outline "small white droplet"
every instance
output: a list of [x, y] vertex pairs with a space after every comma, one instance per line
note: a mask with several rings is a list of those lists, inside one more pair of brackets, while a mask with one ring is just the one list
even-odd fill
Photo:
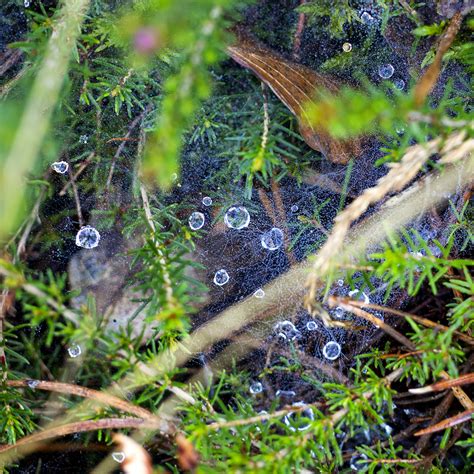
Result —
[[28, 387], [32, 389], [34, 389], [39, 385], [39, 381], [37, 380], [28, 380], [27, 383]]
[[317, 322], [313, 321], [308, 321], [306, 325], [307, 330], [312, 331], [317, 330], [318, 326]]
[[[311, 408], [309, 407], [305, 409], [297, 412], [291, 412], [287, 414], [284, 418], [284, 423], [288, 426], [291, 431], [303, 431], [307, 429], [311, 426], [311, 423], [314, 419], [314, 414]], [[292, 406], [297, 407], [304, 407], [307, 405], [302, 402], [297, 402], [292, 404]]]
[[254, 293], [254, 297], [261, 299], [262, 298], [265, 296], [265, 293], [263, 289], [259, 288]]
[[343, 51], [346, 52], [350, 52], [352, 49], [352, 44], [348, 42], [345, 42], [342, 47]]
[[203, 197], [202, 202], [203, 205], [207, 206], [211, 206], [213, 202], [211, 197], [207, 196], [205, 197]]
[[81, 355], [82, 351], [80, 346], [76, 344], [72, 346], [71, 346], [67, 349], [70, 357], [73, 358], [75, 358]]
[[272, 251], [276, 250], [282, 246], [284, 238], [283, 233], [279, 228], [272, 228], [271, 230], [265, 233], [261, 237], [261, 243], [262, 247], [268, 250]]
[[56, 172], [60, 174], [66, 174], [69, 168], [69, 164], [67, 162], [63, 161], [58, 161], [60, 162], [56, 162], [52, 163], [51, 168]]
[[216, 285], [221, 286], [225, 285], [229, 280], [229, 275], [225, 269], [221, 269], [216, 272], [213, 280]]
[[115, 462], [116, 461], [118, 463], [122, 463], [125, 459], [125, 453], [121, 452], [113, 452], [111, 455]]
[[292, 205], [290, 209], [292, 213], [296, 213], [299, 209], [298, 205]]
[[394, 85], [396, 89], [401, 90], [403, 90], [405, 87], [405, 81], [401, 79], [398, 79], [394, 81]]
[[343, 279], [339, 279], [337, 282], [338, 286], [341, 287], [344, 285], [344, 281]]
[[81, 228], [76, 235], [76, 245], [84, 248], [91, 249], [97, 247], [99, 243], [100, 239], [100, 235], [98, 231], [93, 227], [88, 225]]
[[24, 7], [27, 8], [30, 6], [30, 0], [24, 0]]
[[197, 230], [203, 227], [205, 222], [205, 217], [203, 213], [199, 212], [193, 212], [190, 216], [188, 220], [189, 225], [192, 230]]
[[262, 392], [263, 391], [263, 387], [261, 383], [257, 381], [258, 382], [254, 382], [250, 385], [249, 390], [251, 394], [257, 394]]
[[323, 355], [326, 359], [330, 360], [334, 360], [338, 358], [340, 356], [341, 352], [341, 348], [340, 344], [335, 341], [329, 341], [323, 348]]
[[226, 225], [230, 228], [237, 229], [239, 230], [248, 227], [250, 220], [250, 216], [246, 208], [242, 206], [236, 206], [229, 208], [224, 217], [224, 221]]
[[85, 144], [87, 143], [89, 138], [88, 135], [81, 135], [79, 139], [79, 141], [81, 144]]
[[379, 66], [378, 71], [379, 76], [384, 79], [388, 79], [393, 76], [394, 71], [394, 67], [390, 64], [384, 64]]
[[283, 397], [290, 398], [295, 396], [296, 394], [297, 393], [292, 390], [277, 390], [276, 394], [276, 397]]
[[373, 23], [374, 19], [368, 12], [364, 11], [361, 15], [361, 19], [363, 23], [368, 24], [369, 24]]
[[356, 299], [360, 300], [358, 301], [362, 301], [366, 304], [370, 304], [370, 300], [368, 296], [365, 292], [360, 291], [359, 289], [357, 289], [350, 291], [348, 294], [351, 298]]
[[276, 332], [278, 337], [283, 341], [290, 340], [294, 340], [300, 338], [301, 334], [299, 330], [297, 330], [295, 326], [291, 321], [286, 320], [276, 323], [274, 327], [274, 331]]
[[178, 178], [178, 177], [177, 173], [172, 173], [171, 178], [172, 182], [176, 182]]

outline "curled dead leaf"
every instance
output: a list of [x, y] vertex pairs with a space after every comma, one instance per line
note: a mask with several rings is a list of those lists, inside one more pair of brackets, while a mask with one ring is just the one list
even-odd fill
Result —
[[115, 433], [112, 438], [114, 442], [118, 444], [118, 448], [123, 455], [123, 460], [121, 460], [121, 467], [126, 474], [152, 474], [152, 465], [151, 458], [147, 451], [139, 444], [131, 438], [120, 433]]
[[359, 138], [347, 140], [336, 140], [323, 128], [315, 126], [307, 115], [307, 107], [315, 103], [315, 96], [318, 90], [337, 93], [341, 85], [337, 80], [318, 73], [309, 68], [286, 59], [262, 45], [239, 29], [235, 30], [237, 42], [227, 47], [227, 52], [235, 61], [255, 74], [264, 82], [297, 118], [301, 134], [306, 143], [312, 148], [320, 152], [332, 162], [346, 164], [351, 158], [356, 158], [362, 154], [361, 142]]

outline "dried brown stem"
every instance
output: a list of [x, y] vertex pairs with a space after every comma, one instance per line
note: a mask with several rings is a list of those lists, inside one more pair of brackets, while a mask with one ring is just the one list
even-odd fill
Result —
[[106, 393], [77, 385], [52, 381], [26, 380], [7, 380], [6, 385], [12, 387], [27, 387], [42, 390], [61, 393], [69, 395], [74, 395], [94, 400], [104, 405], [113, 407], [122, 411], [129, 413], [146, 420], [151, 420], [156, 419], [156, 416], [146, 409], [139, 407], [127, 401]]
[[370, 322], [409, 349], [413, 351], [417, 349], [415, 344], [413, 343], [406, 337], [379, 318], [366, 311], [356, 307], [349, 303], [344, 302], [339, 298], [331, 296], [328, 300], [329, 307], [341, 306], [344, 310], [351, 312], [357, 316]]
[[[393, 315], [406, 318], [410, 318], [423, 326], [439, 330], [444, 332], [450, 329], [450, 328], [441, 324], [432, 321], [426, 318], [392, 308], [350, 299], [346, 297], [340, 297], [332, 296], [330, 300], [361, 308], [367, 308], [392, 314]], [[453, 335], [462, 340], [470, 345], [474, 345], [474, 339], [471, 337], [458, 331], [454, 331]]]

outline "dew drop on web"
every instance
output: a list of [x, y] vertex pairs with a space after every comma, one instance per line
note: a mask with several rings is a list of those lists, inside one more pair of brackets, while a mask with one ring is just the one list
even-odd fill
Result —
[[276, 250], [282, 246], [283, 242], [283, 232], [278, 228], [273, 228], [269, 231], [264, 233], [261, 237], [261, 243], [262, 247], [268, 250], [272, 251]]
[[335, 341], [328, 341], [323, 348], [323, 355], [326, 359], [331, 360], [335, 360], [340, 356], [341, 352], [341, 348], [340, 344]]
[[199, 212], [196, 211], [191, 214], [188, 220], [189, 225], [192, 230], [196, 230], [201, 229], [204, 225], [205, 221], [205, 217], [203, 213]]
[[80, 346], [76, 344], [72, 346], [71, 346], [67, 349], [68, 351], [69, 356], [72, 358], [76, 358], [81, 355], [82, 351]]
[[67, 162], [63, 161], [58, 161], [60, 162], [56, 162], [52, 163], [51, 168], [56, 172], [59, 174], [66, 174], [69, 168], [69, 164]]
[[229, 208], [224, 217], [224, 221], [226, 225], [230, 228], [237, 229], [239, 230], [248, 227], [250, 221], [250, 217], [249, 213], [245, 207], [241, 206], [234, 206]]
[[211, 206], [213, 202], [211, 197], [207, 196], [205, 196], [204, 198], [203, 196], [202, 203], [203, 205], [209, 207], [207, 206]]
[[98, 231], [94, 227], [90, 226], [83, 226], [76, 235], [76, 245], [87, 249], [91, 249], [97, 247], [99, 243], [100, 239], [100, 235]]
[[224, 269], [220, 269], [215, 273], [213, 281], [217, 286], [222, 286], [226, 284], [229, 280], [230, 278], [228, 272]]

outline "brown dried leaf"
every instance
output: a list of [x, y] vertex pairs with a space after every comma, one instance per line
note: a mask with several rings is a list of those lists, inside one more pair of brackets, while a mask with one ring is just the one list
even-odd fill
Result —
[[178, 463], [181, 469], [185, 471], [193, 471], [198, 465], [199, 460], [199, 456], [191, 442], [181, 434], [178, 434], [176, 437], [177, 449], [178, 447], [177, 457]]
[[360, 139], [355, 139], [342, 141], [333, 139], [327, 131], [312, 124], [306, 112], [308, 105], [315, 104], [315, 91], [324, 90], [335, 94], [339, 89], [340, 85], [338, 81], [320, 74], [302, 65], [287, 60], [259, 43], [241, 31], [237, 31], [237, 43], [227, 47], [228, 54], [242, 66], [251, 70], [266, 84], [270, 87], [275, 94], [297, 118], [301, 134], [306, 143], [312, 148], [322, 153], [331, 161], [338, 163], [347, 163], [351, 158], [355, 158], [361, 155], [362, 150]]
[[121, 464], [121, 467], [126, 474], [152, 474], [152, 464], [150, 455], [143, 447], [131, 438], [120, 433], [116, 433], [112, 435], [114, 442], [118, 444], [118, 448], [125, 456]]

